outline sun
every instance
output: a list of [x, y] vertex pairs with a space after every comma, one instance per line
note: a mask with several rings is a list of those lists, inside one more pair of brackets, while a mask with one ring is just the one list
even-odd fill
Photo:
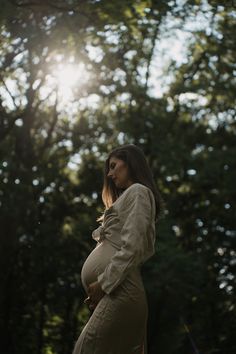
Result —
[[[48, 67], [46, 76], [44, 82], [44, 84], [39, 87], [39, 97], [42, 102], [47, 102], [51, 105], [58, 104], [59, 109], [62, 108], [64, 109], [77, 101], [78, 103], [78, 98], [80, 98], [80, 92], [82, 97], [83, 95], [84, 89], [90, 80], [92, 79], [91, 74], [84, 62], [80, 61], [77, 62], [74, 57], [69, 57], [66, 59], [64, 55], [57, 55], [51, 58], [51, 62]], [[38, 81], [35, 82], [35, 87], [39, 86]]]
[[57, 77], [59, 87], [63, 90], [64, 88], [67, 89], [71, 88], [78, 84], [81, 84], [82, 79], [85, 72], [85, 68], [83, 63], [79, 63], [81, 64], [69, 64], [65, 65], [61, 64], [58, 67], [56, 71], [54, 71], [54, 76], [56, 73], [56, 79]]
[[55, 79], [57, 88], [58, 88], [58, 92], [62, 100], [66, 100], [66, 101], [72, 98], [73, 96], [73, 89], [76, 87], [83, 86], [81, 85], [85, 84], [89, 77], [87, 72], [83, 63], [75, 64], [66, 64], [60, 63], [57, 67], [53, 72], [53, 75]]

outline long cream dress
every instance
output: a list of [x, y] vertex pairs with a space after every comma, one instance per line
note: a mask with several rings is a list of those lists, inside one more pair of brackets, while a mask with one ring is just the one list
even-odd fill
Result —
[[99, 282], [105, 294], [96, 307], [76, 342], [73, 354], [147, 354], [146, 339], [146, 332], [148, 309], [146, 295], [140, 271], [142, 264], [154, 254], [155, 250], [155, 202], [152, 190], [141, 184], [135, 183], [126, 189], [105, 213], [103, 223], [92, 234], [93, 239], [97, 241], [97, 244], [84, 263], [81, 273], [81, 278], [84, 289], [88, 294], [88, 285], [95, 281]]

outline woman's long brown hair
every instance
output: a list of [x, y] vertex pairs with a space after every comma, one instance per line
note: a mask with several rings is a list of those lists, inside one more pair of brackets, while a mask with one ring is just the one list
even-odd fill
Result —
[[156, 206], [156, 222], [162, 215], [164, 207], [164, 203], [162, 198], [160, 194], [155, 185], [153, 177], [151, 171], [144, 154], [142, 150], [137, 146], [133, 144], [129, 144], [118, 147], [110, 152], [105, 162], [104, 176], [104, 180], [102, 192], [102, 199], [104, 204], [107, 209], [116, 201], [116, 199], [120, 196], [124, 190], [116, 187], [112, 179], [107, 176], [109, 169], [109, 162], [111, 157], [115, 157], [122, 160], [127, 164], [130, 178], [133, 183], [138, 183], [142, 184], [151, 189], [154, 195]]

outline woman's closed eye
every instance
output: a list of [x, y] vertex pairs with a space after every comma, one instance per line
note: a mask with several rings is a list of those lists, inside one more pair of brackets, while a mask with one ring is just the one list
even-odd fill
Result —
[[113, 162], [110, 166], [110, 170], [115, 168], [116, 164], [114, 163]]

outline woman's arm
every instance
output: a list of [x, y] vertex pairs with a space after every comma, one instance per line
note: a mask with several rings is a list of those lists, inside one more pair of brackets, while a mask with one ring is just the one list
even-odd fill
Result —
[[97, 279], [100, 284], [102, 289], [105, 293], [110, 294], [125, 278], [130, 270], [144, 262], [154, 254], [155, 250], [154, 246], [155, 242], [155, 201], [151, 190], [139, 184], [132, 187], [131, 185], [129, 192], [120, 206], [120, 212], [119, 216], [123, 224], [121, 231], [121, 236], [122, 244], [121, 249], [114, 254], [110, 262], [102, 274], [99, 275]]

